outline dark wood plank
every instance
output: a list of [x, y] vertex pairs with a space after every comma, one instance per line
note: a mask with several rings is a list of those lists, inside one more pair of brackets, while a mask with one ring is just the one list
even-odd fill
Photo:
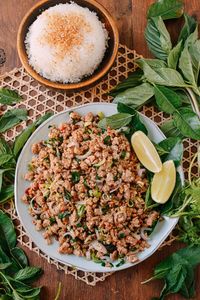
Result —
[[[158, 294], [161, 288], [161, 282], [155, 282], [143, 286], [139, 283], [150, 276], [154, 266], [170, 253], [177, 249], [180, 245], [176, 244], [165, 248], [161, 251], [156, 252], [153, 256], [141, 264], [135, 267], [124, 271], [118, 272], [107, 278], [105, 282], [100, 283], [95, 287], [91, 287], [79, 281], [75, 280], [72, 276], [64, 274], [63, 271], [58, 271], [55, 266], [51, 265], [45, 260], [26, 248], [24, 248], [29, 258], [31, 264], [41, 266], [45, 273], [37, 283], [44, 286], [42, 294], [42, 300], [54, 300], [58, 282], [62, 281], [62, 292], [60, 300], [133, 300], [147, 300]], [[133, 48], [140, 54], [146, 57], [150, 55], [145, 42], [143, 33], [146, 25], [146, 12], [149, 5], [154, 0], [98, 0], [110, 11], [117, 20], [120, 34], [120, 39], [121, 43], [125, 43], [128, 47]], [[1, 74], [21, 65], [20, 64], [16, 50], [16, 37], [19, 24], [23, 16], [26, 12], [38, 0], [0, 0], [0, 47], [5, 49], [7, 60], [4, 66], [0, 68]], [[200, 22], [200, 0], [186, 0], [185, 5], [188, 13], [195, 15]], [[175, 27], [169, 22], [169, 28], [175, 38], [180, 27], [180, 23], [178, 21]], [[197, 295], [195, 299], [200, 299], [200, 285], [197, 281]], [[168, 298], [174, 300], [183, 299], [179, 296], [173, 295]], [[200, 275], [200, 270], [198, 270], [197, 279]]]

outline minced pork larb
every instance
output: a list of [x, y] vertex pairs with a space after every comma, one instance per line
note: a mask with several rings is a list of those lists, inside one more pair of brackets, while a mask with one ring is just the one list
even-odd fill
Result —
[[37, 231], [44, 229], [43, 236], [47, 243], [51, 245], [54, 237], [59, 243], [59, 252], [63, 254], [72, 254], [86, 257], [107, 266], [112, 266], [112, 262], [119, 258], [131, 262], [137, 262], [137, 253], [148, 247], [147, 232], [159, 218], [159, 214], [155, 211], [145, 210], [145, 195], [149, 185], [146, 175], [146, 171], [141, 166], [133, 151], [129, 142], [125, 135], [117, 130], [110, 129], [104, 130], [98, 127], [99, 117], [89, 113], [83, 117], [75, 112], [70, 113], [70, 122], [62, 124], [58, 127], [52, 125], [47, 140], [32, 145], [32, 151], [35, 155], [29, 165], [29, 170], [24, 179], [31, 181], [30, 187], [24, 192], [23, 201], [29, 205], [29, 210]]

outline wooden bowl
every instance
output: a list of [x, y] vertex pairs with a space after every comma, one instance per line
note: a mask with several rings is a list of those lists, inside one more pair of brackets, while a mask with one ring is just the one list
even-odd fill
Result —
[[108, 46], [103, 60], [95, 72], [90, 76], [86, 77], [79, 82], [75, 83], [65, 84], [51, 81], [43, 77], [35, 71], [29, 63], [24, 41], [27, 33], [30, 26], [43, 11], [57, 4], [66, 3], [72, 2], [70, 0], [42, 0], [30, 9], [23, 19], [18, 30], [17, 43], [18, 54], [22, 64], [28, 73], [35, 79], [41, 83], [49, 87], [57, 89], [61, 89], [69, 91], [73, 91], [87, 88], [93, 85], [100, 80], [104, 76], [108, 73], [114, 63], [115, 59], [117, 55], [119, 44], [119, 36], [117, 26], [111, 15], [109, 13], [104, 7], [94, 0], [73, 0], [74, 2], [83, 7], [86, 7], [92, 11], [96, 12], [101, 22], [103, 22], [109, 34]]

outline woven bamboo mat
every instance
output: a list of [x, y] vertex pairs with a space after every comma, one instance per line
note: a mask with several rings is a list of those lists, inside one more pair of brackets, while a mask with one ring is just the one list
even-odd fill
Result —
[[[55, 114], [64, 110], [67, 108], [91, 102], [109, 102], [113, 99], [105, 94], [114, 87], [118, 83], [128, 76], [128, 74], [135, 70], [136, 68], [135, 60], [140, 56], [133, 50], [128, 49], [126, 46], [120, 45], [119, 52], [115, 64], [110, 72], [99, 84], [92, 88], [84, 91], [71, 94], [67, 94], [64, 92], [51, 90], [41, 85], [27, 74], [23, 67], [15, 69], [8, 73], [7, 73], [0, 77], [0, 86], [15, 90], [23, 97], [23, 101], [15, 105], [15, 107], [28, 109], [29, 115], [29, 120], [20, 124], [13, 129], [8, 131], [5, 136], [6, 140], [11, 141], [20, 133], [23, 128], [34, 120], [48, 111], [51, 111]], [[66, 274], [70, 274], [89, 285], [96, 285], [96, 283], [103, 281], [113, 273], [98, 273], [84, 272], [62, 264], [49, 257], [37, 248], [26, 234], [16, 214], [13, 202], [11, 202], [4, 205], [3, 209], [10, 214], [16, 225], [18, 233], [18, 241], [25, 246], [47, 260], [49, 263], [53, 264], [59, 269], [63, 270]], [[185, 140], [184, 144], [185, 148], [183, 166], [186, 178], [189, 165], [192, 158], [192, 154], [197, 152], [198, 142], [190, 140]], [[166, 116], [162, 112], [158, 112], [153, 106], [145, 106], [142, 110], [143, 113], [158, 124], [162, 124], [166, 120]], [[1, 105], [0, 110], [1, 114], [11, 107]], [[195, 165], [192, 171], [193, 176], [198, 176], [198, 169]]]

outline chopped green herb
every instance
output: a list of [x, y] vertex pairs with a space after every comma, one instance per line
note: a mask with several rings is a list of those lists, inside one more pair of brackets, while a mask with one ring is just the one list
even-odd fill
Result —
[[109, 209], [109, 205], [107, 204], [106, 206], [102, 207], [102, 213], [105, 214], [107, 213]]
[[116, 267], [119, 267], [123, 265], [124, 263], [125, 265], [125, 260], [123, 259], [122, 258], [118, 264], [116, 264]]
[[71, 196], [72, 197], [70, 192], [65, 189], [64, 198], [67, 200], [71, 200]]
[[97, 198], [100, 198], [102, 194], [98, 189], [94, 189], [96, 190], [93, 190], [93, 196]]
[[116, 174], [113, 179], [115, 180], [113, 181], [117, 181], [118, 177]]
[[86, 209], [85, 205], [81, 204], [83, 205], [80, 205], [77, 211], [78, 216], [81, 217], [84, 215]]
[[90, 189], [90, 187], [87, 183], [86, 179], [84, 177], [84, 183], [83, 181], [84, 186], [88, 189]]
[[97, 180], [101, 180], [102, 179], [97, 173], [96, 178]]
[[79, 223], [75, 226], [80, 227], [82, 227], [82, 225], [83, 224]]
[[125, 159], [126, 155], [126, 151], [124, 149], [121, 153], [120, 157], [121, 159]]
[[56, 221], [55, 217], [51, 217], [49, 218], [50, 222], [50, 225], [54, 224]]
[[119, 233], [118, 237], [121, 239], [125, 237], [125, 234], [123, 233]]
[[104, 140], [103, 140], [105, 145], [110, 145], [108, 146], [112, 145], [111, 138], [109, 135], [105, 137]]
[[71, 174], [72, 178], [72, 182], [74, 183], [78, 183], [80, 180], [80, 173], [77, 171], [72, 171]]
[[71, 213], [67, 211], [64, 212], [58, 214], [58, 216], [59, 219], [62, 219], [67, 217], [70, 216]]

